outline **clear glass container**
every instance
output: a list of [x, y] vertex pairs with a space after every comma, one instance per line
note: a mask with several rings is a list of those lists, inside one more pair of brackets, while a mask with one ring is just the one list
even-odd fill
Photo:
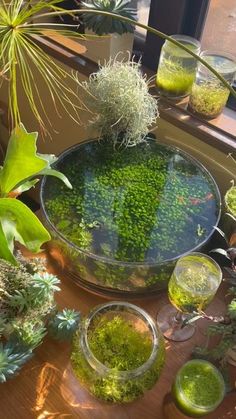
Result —
[[148, 141], [135, 147], [114, 149], [113, 144], [103, 141], [92, 140], [73, 147], [62, 154], [55, 166], [67, 176], [73, 186], [72, 190], [67, 189], [57, 178], [44, 179], [41, 188], [41, 203], [45, 221], [52, 237], [49, 249], [50, 254], [66, 272], [69, 276], [83, 287], [96, 292], [134, 296], [149, 294], [166, 288], [176, 262], [181, 255], [204, 247], [213, 233], [220, 216], [220, 194], [214, 179], [202, 165], [187, 154], [174, 147], [167, 146], [153, 140]]
[[[220, 115], [225, 106], [229, 96], [230, 92], [215, 75], [208, 70], [202, 63], [198, 63], [196, 78], [193, 84], [188, 106], [188, 109], [193, 113], [205, 119], [213, 119]], [[201, 57], [223, 76], [228, 83], [232, 84], [235, 78], [236, 72], [236, 60], [230, 55], [206, 51], [205, 51], [200, 54]]]
[[[156, 83], [159, 93], [164, 96], [176, 98], [184, 97], [189, 95], [196, 75], [197, 60], [185, 51], [167, 40], [164, 44], [162, 48], [159, 63], [156, 79]], [[193, 52], [198, 55], [200, 52], [200, 42], [191, 37], [183, 35], [172, 35], [171, 37], [185, 46], [189, 48]]]
[[160, 375], [165, 359], [165, 351], [164, 340], [158, 328], [149, 314], [139, 307], [129, 303], [115, 301], [96, 306], [82, 322], [73, 342], [71, 360], [72, 370], [82, 385], [94, 396], [107, 402], [120, 403], [130, 402], [141, 396], [155, 385]]
[[175, 379], [172, 389], [172, 394], [177, 406], [182, 412], [191, 417], [200, 417], [204, 416], [215, 410], [223, 400], [226, 392], [224, 380], [222, 375], [218, 369], [214, 365], [209, 362], [204, 360], [196, 359], [197, 360], [192, 360], [184, 364], [178, 372]]

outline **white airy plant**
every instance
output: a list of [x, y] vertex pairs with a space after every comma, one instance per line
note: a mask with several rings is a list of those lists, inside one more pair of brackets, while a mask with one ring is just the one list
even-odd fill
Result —
[[81, 83], [84, 93], [83, 101], [94, 116], [90, 122], [95, 128], [99, 130], [101, 137], [126, 146], [134, 146], [145, 140], [151, 126], [155, 122], [158, 115], [158, 110], [157, 101], [149, 92], [149, 80], [147, 80], [147, 76], [142, 74], [140, 68], [141, 64], [133, 61], [123, 62], [109, 60], [105, 65], [101, 66], [97, 72], [90, 75], [89, 80]]

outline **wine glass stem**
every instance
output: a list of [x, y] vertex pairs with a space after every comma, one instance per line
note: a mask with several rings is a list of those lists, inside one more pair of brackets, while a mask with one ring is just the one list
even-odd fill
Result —
[[180, 311], [176, 311], [176, 313], [174, 317], [174, 323], [177, 323], [179, 325], [183, 323], [183, 319], [182, 314]]

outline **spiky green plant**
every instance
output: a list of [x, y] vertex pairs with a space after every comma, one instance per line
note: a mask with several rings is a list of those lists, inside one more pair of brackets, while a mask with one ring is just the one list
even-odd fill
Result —
[[155, 122], [158, 115], [157, 101], [149, 92], [149, 83], [144, 75], [142, 75], [140, 68], [141, 64], [133, 61], [123, 62], [109, 60], [109, 62], [100, 67], [98, 72], [91, 74], [88, 81], [81, 82], [81, 85], [85, 93], [84, 100], [90, 111], [94, 116], [91, 122], [100, 133], [100, 137], [112, 140], [115, 144], [119, 142], [128, 146], [133, 146], [143, 141], [147, 135], [152, 124]]
[[20, 368], [32, 357], [32, 349], [26, 349], [22, 348], [19, 344], [15, 344], [11, 342], [7, 342], [6, 344], [0, 343], [0, 383], [4, 383], [7, 379], [12, 377], [14, 375], [19, 372]]
[[131, 19], [136, 20], [137, 14], [136, 9], [129, 7], [130, 0], [88, 0], [81, 3], [82, 7], [86, 8], [89, 12], [82, 14], [84, 26], [89, 29], [94, 30], [92, 31], [98, 35], [102, 35], [116, 33], [122, 35], [123, 33], [132, 32], [134, 31], [134, 25], [112, 18], [106, 16], [96, 15], [91, 14], [90, 11], [93, 10], [111, 12]]
[[[13, 127], [17, 125], [21, 122], [21, 114], [19, 102], [18, 90], [21, 85], [34, 115], [38, 121], [42, 130], [47, 132], [47, 125], [52, 127], [45, 108], [44, 101], [41, 96], [37, 83], [35, 83], [35, 77], [39, 77], [44, 83], [48, 90], [47, 102], [50, 99], [56, 110], [59, 116], [61, 110], [69, 114], [75, 122], [79, 122], [79, 117], [78, 110], [82, 107], [76, 91], [76, 86], [69, 87], [73, 82], [70, 73], [57, 64], [43, 49], [36, 40], [36, 36], [45, 37], [49, 36], [52, 30], [56, 30], [61, 34], [72, 37], [81, 36], [77, 33], [69, 30], [64, 25], [55, 23], [49, 24], [43, 22], [39, 25], [32, 20], [35, 16], [41, 12], [50, 11], [59, 11], [63, 9], [59, 7], [62, 0], [41, 0], [37, 1], [31, 0], [28, 1], [22, 0], [7, 1], [3, 0], [0, 3], [0, 42], [1, 50], [0, 54], [1, 72], [6, 75], [9, 81], [9, 105], [11, 121]], [[61, 109], [57, 108], [59, 103]]]
[[49, 321], [48, 328], [50, 335], [56, 339], [61, 340], [70, 340], [78, 327], [78, 326], [80, 319], [80, 313], [70, 309], [65, 309], [61, 312], [59, 312]]

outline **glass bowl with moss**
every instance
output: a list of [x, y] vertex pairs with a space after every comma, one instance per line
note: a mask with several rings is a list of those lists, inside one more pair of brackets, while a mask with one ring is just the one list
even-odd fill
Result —
[[225, 204], [227, 212], [228, 212], [235, 217], [236, 217], [236, 186], [233, 185], [226, 193], [224, 198], [225, 200]]
[[220, 217], [220, 196], [218, 188], [210, 173], [197, 161], [187, 154], [174, 147], [168, 146], [150, 138], [134, 147], [114, 146], [112, 142], [104, 140], [92, 140], [81, 143], [62, 153], [54, 166], [67, 176], [73, 186], [72, 191], [62, 185], [57, 178], [44, 179], [41, 188], [41, 206], [47, 226], [51, 233], [52, 240], [49, 246], [49, 253], [66, 272], [68, 276], [83, 287], [95, 292], [132, 296], [152, 294], [166, 288], [176, 262], [179, 257], [191, 251], [203, 250], [212, 235]]
[[72, 346], [71, 363], [73, 373], [84, 387], [94, 396], [107, 402], [120, 403], [130, 402], [143, 395], [154, 386], [160, 375], [165, 359], [165, 349], [163, 337], [149, 314], [139, 307], [129, 303], [116, 301], [103, 304], [95, 307], [81, 323], [80, 327], [74, 337]]

